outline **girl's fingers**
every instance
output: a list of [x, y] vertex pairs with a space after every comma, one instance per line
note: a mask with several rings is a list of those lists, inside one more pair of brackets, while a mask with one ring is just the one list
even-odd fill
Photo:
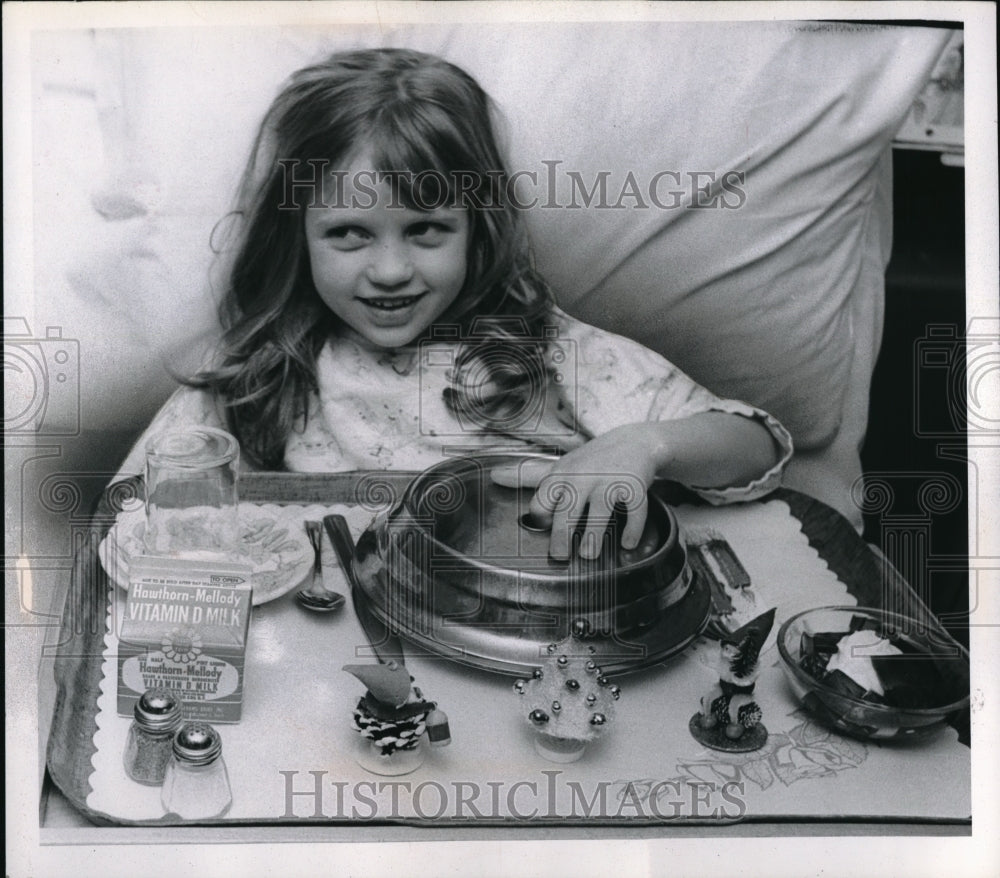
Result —
[[539, 501], [537, 493], [532, 499], [529, 505], [528, 516], [528, 523], [532, 529], [539, 530], [547, 530], [551, 528], [553, 519], [553, 509], [545, 506]]
[[546, 476], [538, 485], [529, 505], [529, 515], [532, 526], [551, 530], [549, 554], [555, 559], [564, 560], [568, 559], [570, 554], [568, 513], [572, 500], [572, 494], [566, 490], [566, 486], [556, 478]]
[[633, 549], [637, 547], [644, 531], [648, 513], [648, 500], [644, 493], [633, 507], [628, 509], [627, 521], [621, 535], [621, 544], [624, 549]]
[[[609, 484], [602, 482], [594, 486], [586, 500], [586, 524], [579, 550], [580, 557], [587, 559], [596, 559], [603, 552], [614, 548], [613, 543], [617, 543], [625, 549], [634, 549], [639, 543], [644, 530], [648, 512], [648, 503], [645, 487], [632, 477], [619, 477]], [[608, 530], [613, 521], [616, 526]], [[624, 515], [616, 515], [619, 511]]]
[[604, 545], [609, 523], [613, 514], [613, 510], [599, 494], [601, 492], [594, 492], [588, 507], [586, 527], [583, 533], [579, 551], [580, 558], [594, 560], [606, 549], [613, 548]]
[[626, 512], [624, 529], [614, 535], [625, 549], [634, 549], [638, 544], [645, 526], [648, 509], [644, 483], [632, 476], [618, 475], [611, 481], [571, 473], [551, 472], [558, 462], [532, 459], [493, 467], [490, 472], [493, 483], [512, 488], [536, 488], [528, 510], [531, 526], [541, 529], [551, 529], [549, 553], [556, 560], [568, 560], [571, 554], [573, 534], [586, 512], [586, 523], [579, 549], [581, 558], [596, 559], [604, 549], [605, 535], [617, 504]]
[[496, 484], [511, 488], [533, 488], [538, 486], [549, 473], [555, 464], [553, 460], [530, 459], [509, 464], [494, 466], [490, 471], [491, 480]]
[[540, 527], [551, 527], [549, 554], [557, 560], [566, 560], [570, 557], [572, 533], [583, 512], [587, 497], [580, 492], [580, 485], [575, 483], [564, 474], [550, 474], [541, 480], [530, 504], [530, 513], [533, 524]]
[[626, 474], [620, 474], [604, 485], [603, 498], [606, 506], [616, 512], [621, 513], [619, 520], [624, 519], [624, 524], [614, 536], [624, 549], [634, 549], [640, 541], [645, 525], [648, 509], [647, 491], [646, 484], [637, 476]]
[[553, 514], [549, 547], [549, 554], [553, 559], [565, 561], [569, 560], [571, 552], [571, 535], [572, 531], [568, 514], [560, 513]]

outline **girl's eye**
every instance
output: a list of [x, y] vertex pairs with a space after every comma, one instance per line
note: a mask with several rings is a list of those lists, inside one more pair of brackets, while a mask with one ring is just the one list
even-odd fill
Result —
[[408, 232], [415, 242], [422, 246], [432, 247], [440, 245], [450, 231], [450, 227], [442, 223], [429, 221], [421, 221], [410, 226]]
[[324, 233], [324, 238], [331, 240], [338, 246], [346, 248], [353, 248], [362, 246], [370, 240], [370, 234], [362, 228], [355, 226], [337, 226], [327, 229]]

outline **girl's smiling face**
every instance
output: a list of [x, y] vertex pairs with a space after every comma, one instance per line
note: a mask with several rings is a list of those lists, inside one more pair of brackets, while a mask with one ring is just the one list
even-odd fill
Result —
[[313, 281], [319, 296], [353, 336], [378, 348], [393, 349], [412, 343], [436, 321], [458, 297], [466, 279], [470, 221], [466, 210], [445, 206], [428, 212], [404, 207], [386, 180], [375, 180], [374, 165], [364, 153], [342, 174], [324, 176], [323, 205], [306, 209], [305, 234]]

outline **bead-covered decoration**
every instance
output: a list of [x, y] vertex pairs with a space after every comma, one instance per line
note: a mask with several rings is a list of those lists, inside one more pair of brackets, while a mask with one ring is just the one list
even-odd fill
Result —
[[[604, 732], [612, 717], [614, 704], [621, 694], [620, 686], [611, 686], [578, 636], [544, 647], [542, 668], [535, 669], [531, 680], [519, 680], [514, 686], [515, 693], [529, 700], [529, 708], [526, 714], [535, 731], [537, 748], [546, 758], [566, 762], [579, 757], [588, 743]], [[573, 626], [583, 637], [589, 633], [589, 626]]]

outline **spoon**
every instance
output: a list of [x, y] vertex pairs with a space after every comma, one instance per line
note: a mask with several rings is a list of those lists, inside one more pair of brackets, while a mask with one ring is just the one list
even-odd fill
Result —
[[332, 612], [340, 609], [345, 604], [345, 597], [340, 593], [327, 589], [323, 583], [321, 554], [322, 524], [318, 521], [306, 521], [305, 526], [309, 540], [314, 549], [314, 561], [309, 586], [297, 592], [296, 597], [301, 606], [309, 610], [317, 612]]

